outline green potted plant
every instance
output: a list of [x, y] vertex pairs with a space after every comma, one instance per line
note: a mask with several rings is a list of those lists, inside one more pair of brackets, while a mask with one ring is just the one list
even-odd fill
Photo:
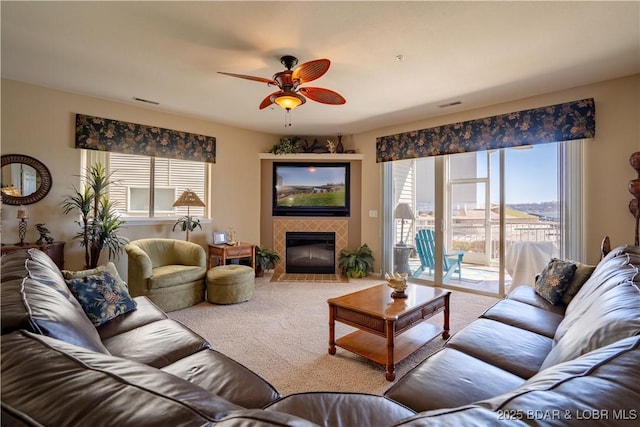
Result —
[[374, 258], [370, 249], [366, 243], [352, 251], [345, 248], [340, 251], [338, 259], [339, 266], [341, 267], [343, 274], [350, 278], [355, 278], [366, 277], [369, 271], [373, 271]]
[[275, 268], [275, 265], [279, 262], [280, 258], [279, 254], [274, 250], [266, 247], [256, 246], [255, 260], [256, 266], [256, 277], [262, 277], [265, 271], [271, 268]]
[[117, 235], [124, 222], [114, 208], [108, 197], [108, 187], [111, 183], [110, 179], [111, 174], [107, 173], [102, 164], [97, 163], [92, 166], [88, 167], [83, 177], [84, 183], [83, 190], [73, 187], [74, 193], [63, 200], [63, 210], [65, 214], [73, 213], [79, 213], [81, 217], [79, 223], [81, 229], [72, 239], [79, 240], [81, 245], [85, 248], [85, 268], [96, 268], [102, 251], [107, 248], [110, 259], [120, 254], [128, 242], [127, 238]]
[[284, 137], [268, 151], [271, 153], [279, 155], [295, 153], [297, 149], [298, 137], [286, 138], [288, 137]]

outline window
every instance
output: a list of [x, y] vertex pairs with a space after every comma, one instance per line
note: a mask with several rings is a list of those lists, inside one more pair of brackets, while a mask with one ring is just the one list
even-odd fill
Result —
[[[509, 290], [514, 270], [508, 261], [510, 248], [518, 242], [517, 248], [528, 247], [548, 249], [551, 255], [581, 260], [581, 141], [564, 142], [514, 148], [467, 153], [389, 162], [384, 167], [385, 192], [384, 207], [386, 222], [384, 237], [384, 268], [388, 271], [399, 266], [393, 261], [399, 241], [404, 241], [416, 248], [405, 268], [414, 279], [440, 283], [445, 286], [497, 295], [503, 294]], [[415, 219], [408, 224], [411, 233], [399, 236], [398, 221], [392, 217], [395, 206], [403, 201], [414, 208]], [[415, 242], [416, 233], [424, 228], [435, 234], [436, 247], [441, 247], [442, 256], [433, 247], [425, 249], [423, 241]], [[459, 268], [454, 255], [460, 252], [464, 254]], [[434, 262], [436, 256], [445, 257], [442, 262]]]
[[[124, 217], [151, 218], [173, 217], [187, 215], [187, 207], [173, 207], [173, 203], [187, 189], [194, 191], [207, 204], [205, 193], [208, 173], [207, 163], [107, 152], [84, 150], [86, 164], [101, 162], [111, 174], [112, 183], [109, 188], [109, 196], [115, 207]], [[205, 216], [205, 207], [192, 207], [188, 209], [190, 215]]]

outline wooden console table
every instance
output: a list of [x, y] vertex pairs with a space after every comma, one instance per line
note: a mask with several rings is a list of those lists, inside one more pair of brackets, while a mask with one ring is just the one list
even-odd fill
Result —
[[[209, 269], [213, 266], [220, 265], [225, 265], [227, 259], [246, 258], [250, 258], [251, 266], [255, 271], [255, 245], [248, 243], [240, 243], [236, 245], [222, 244], [208, 244], [208, 248], [207, 269]], [[212, 264], [212, 258], [217, 258], [217, 264]]]
[[30, 249], [31, 248], [36, 248], [46, 253], [55, 263], [60, 269], [64, 269], [64, 250], [65, 242], [54, 242], [50, 243], [44, 243], [40, 244], [34, 243], [26, 243], [23, 245], [4, 245], [0, 246], [1, 254], [4, 255], [13, 252]]

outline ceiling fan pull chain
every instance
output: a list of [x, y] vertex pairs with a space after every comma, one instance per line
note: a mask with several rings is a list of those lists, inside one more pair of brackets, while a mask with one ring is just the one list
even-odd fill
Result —
[[290, 110], [286, 110], [285, 115], [285, 127], [291, 127], [292, 125], [291, 123]]

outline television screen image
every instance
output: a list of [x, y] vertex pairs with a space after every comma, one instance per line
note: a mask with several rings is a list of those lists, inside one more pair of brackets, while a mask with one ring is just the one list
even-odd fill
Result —
[[274, 174], [273, 211], [274, 216], [289, 215], [316, 216], [347, 216], [349, 212], [349, 163], [274, 163]]

